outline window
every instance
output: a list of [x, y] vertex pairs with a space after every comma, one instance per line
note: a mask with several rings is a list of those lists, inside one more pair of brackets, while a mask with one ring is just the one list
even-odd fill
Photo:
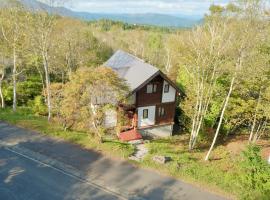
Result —
[[143, 112], [143, 119], [148, 119], [148, 109], [144, 109]]
[[153, 84], [148, 84], [147, 87], [147, 93], [150, 94], [148, 93], [153, 93]]
[[153, 84], [153, 92], [156, 93], [157, 91], [157, 84]]
[[169, 93], [169, 88], [170, 88], [169, 84], [165, 84], [164, 89], [164, 93]]
[[165, 115], [165, 111], [164, 107], [159, 107], [159, 117], [164, 117]]
[[147, 92], [148, 94], [152, 93], [156, 93], [157, 91], [157, 84], [148, 84], [147, 87]]
[[156, 93], [157, 91], [157, 84], [148, 84], [147, 87], [146, 92], [147, 94]]

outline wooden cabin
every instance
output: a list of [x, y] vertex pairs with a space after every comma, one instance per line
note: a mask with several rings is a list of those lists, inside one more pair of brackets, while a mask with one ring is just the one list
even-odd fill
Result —
[[[134, 128], [139, 131], [143, 135], [150, 135], [162, 137], [172, 136], [177, 97], [182, 93], [173, 82], [163, 73], [157, 68], [149, 64], [133, 55], [120, 50], [118, 50], [104, 65], [113, 69], [119, 76], [120, 78], [125, 79], [131, 90], [131, 93], [128, 100], [129, 103], [125, 105], [121, 104], [119, 107], [125, 114], [126, 118], [126, 129], [130, 129]], [[113, 117], [107, 117], [112, 120]]]

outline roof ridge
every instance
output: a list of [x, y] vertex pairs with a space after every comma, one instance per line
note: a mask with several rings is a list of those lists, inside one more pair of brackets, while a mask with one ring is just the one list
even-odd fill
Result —
[[[119, 51], [129, 55], [130, 56], [144, 63], [148, 64], [150, 63], [144, 62], [146, 61], [128, 52], [121, 49], [116, 50]], [[153, 67], [154, 67], [154, 66], [153, 65]]]
[[125, 79], [131, 87], [132, 91], [134, 90], [146, 80], [148, 79], [160, 70], [156, 67], [133, 55], [120, 49], [117, 49], [114, 54], [105, 64], [105, 66], [107, 66], [111, 68], [116, 71], [119, 76], [120, 77]]

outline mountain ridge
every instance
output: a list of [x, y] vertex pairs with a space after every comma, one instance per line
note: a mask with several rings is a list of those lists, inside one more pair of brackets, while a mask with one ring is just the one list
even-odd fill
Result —
[[[186, 17], [182, 17], [170, 15], [155, 13], [128, 14], [99, 13], [81, 12], [73, 11], [64, 7], [51, 7], [48, 5], [38, 1], [34, 0], [18, 0], [22, 5], [29, 9], [34, 10], [45, 10], [49, 12], [63, 16], [76, 18], [88, 21], [93, 21], [97, 20], [106, 19], [117, 21], [120, 21], [125, 23], [143, 25], [150, 25], [162, 27], [190, 28], [201, 23], [202, 19], [194, 19]], [[10, 0], [2, 0], [2, 2], [6, 3]]]

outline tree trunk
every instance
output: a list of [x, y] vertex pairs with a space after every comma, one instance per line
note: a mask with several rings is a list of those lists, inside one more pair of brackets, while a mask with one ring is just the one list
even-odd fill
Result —
[[50, 121], [51, 117], [51, 97], [50, 82], [49, 72], [48, 67], [48, 62], [47, 55], [45, 52], [43, 55], [43, 63], [45, 74], [46, 89], [47, 95], [47, 99], [46, 97], [47, 101], [48, 115], [48, 121]]
[[258, 106], [259, 108], [261, 97], [261, 89], [260, 91], [258, 101], [256, 106], [255, 113], [253, 121], [253, 124], [251, 130], [249, 139], [249, 143], [253, 142], [252, 141], [253, 136], [255, 127], [256, 126], [257, 118]]
[[191, 147], [193, 150], [196, 144], [199, 133], [201, 129], [202, 124], [204, 116], [205, 115], [201, 114], [200, 119], [198, 123], [198, 125], [197, 129], [195, 133], [195, 138], [194, 136], [193, 142]]
[[193, 121], [192, 126], [190, 139], [189, 144], [189, 150], [192, 150], [194, 145], [195, 135], [197, 129], [198, 119], [200, 114], [201, 102], [201, 82], [197, 82], [197, 94], [195, 110], [193, 118]]
[[[194, 146], [195, 135], [197, 127], [197, 117], [198, 119], [197, 115], [199, 115], [199, 111], [197, 109], [194, 114], [193, 119], [191, 134], [189, 144], [189, 150], [192, 150]], [[199, 107], [199, 102], [197, 99], [196, 108]]]
[[4, 78], [5, 74], [4, 70], [3, 72], [0, 80], [0, 92], [1, 104], [1, 108], [5, 108], [5, 103], [2, 89], [2, 82]]
[[[42, 91], [44, 92], [46, 87], [45, 84], [44, 79], [43, 72], [39, 67], [38, 61], [36, 61], [35, 65], [40, 77], [42, 85]], [[45, 100], [46, 102], [46, 97]]]
[[262, 135], [264, 135], [267, 125], [267, 123], [268, 119], [266, 119], [263, 125], [263, 128], [261, 130], [259, 135], [258, 135], [256, 140], [255, 143], [260, 139]]
[[206, 89], [205, 84], [206, 80], [208, 76], [203, 72], [202, 71], [203, 76], [200, 78], [202, 79], [199, 84], [198, 82], [197, 91], [197, 95], [198, 95], [196, 104], [195, 109], [196, 109], [195, 114], [193, 118], [192, 130], [189, 145], [189, 150], [191, 150], [195, 147], [199, 133], [203, 124], [204, 119], [206, 114], [207, 114], [208, 108], [212, 98], [213, 90], [214, 87], [216, 83], [217, 78], [216, 75], [216, 66], [213, 70], [211, 77], [210, 84], [208, 89], [205, 94]]
[[[44, 92], [46, 88], [46, 85], [45, 85], [44, 78], [42, 72], [38, 69], [38, 72], [40, 76], [41, 82], [42, 83], [42, 91]], [[45, 100], [47, 102], [47, 99]], [[38, 67], [37, 67], [38, 68]]]
[[16, 53], [16, 49], [14, 46], [13, 51], [13, 73], [12, 71], [13, 75], [12, 73], [13, 83], [13, 112], [16, 112], [17, 108], [17, 82], [16, 78], [17, 74], [16, 75], [17, 71], [17, 65], [16, 61], [17, 61]]
[[165, 68], [167, 73], [169, 73], [171, 68], [171, 59], [170, 50], [166, 48], [167, 58], [166, 64]]
[[220, 130], [224, 115], [226, 109], [230, 98], [231, 94], [232, 93], [235, 80], [235, 75], [232, 79], [229, 92], [228, 93], [222, 110], [222, 113], [221, 113], [218, 125], [212, 144], [205, 158], [205, 161], [208, 161], [209, 159], [210, 154], [212, 151], [215, 144]]
[[254, 144], [258, 143], [257, 142], [264, 133], [267, 125], [267, 119], [265, 119], [265, 121], [259, 123], [258, 127], [254, 136], [253, 137], [252, 139], [251, 137], [251, 142]]

